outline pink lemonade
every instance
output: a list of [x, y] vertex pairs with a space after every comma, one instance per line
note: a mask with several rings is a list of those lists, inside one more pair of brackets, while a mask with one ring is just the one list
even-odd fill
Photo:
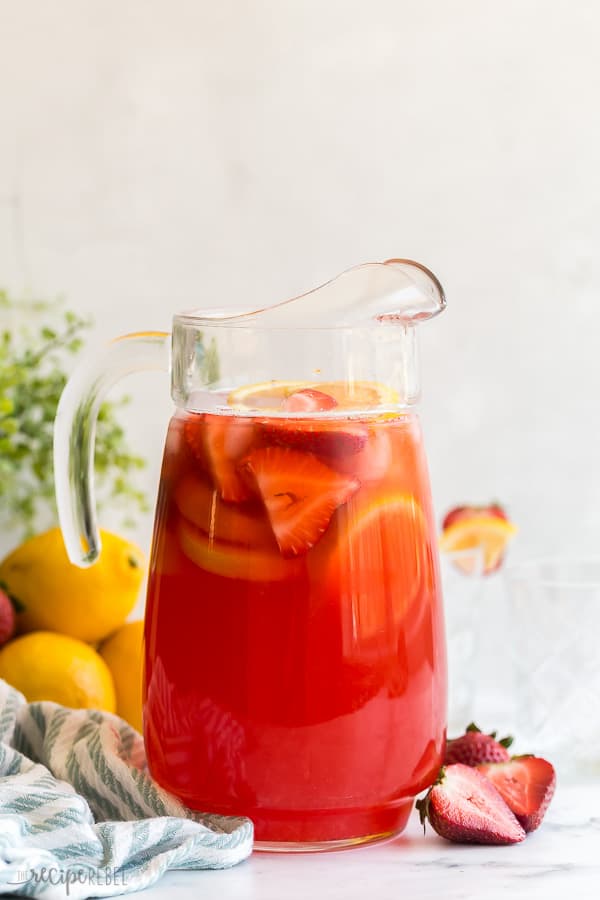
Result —
[[354, 843], [396, 833], [404, 827], [416, 794], [431, 782], [440, 766], [445, 736], [446, 678], [443, 622], [429, 484], [418, 422], [413, 413], [327, 417], [322, 407], [319, 415], [259, 416], [178, 412], [171, 422], [165, 451], [154, 538], [145, 627], [145, 743], [154, 779], [193, 809], [252, 818], [259, 843]]

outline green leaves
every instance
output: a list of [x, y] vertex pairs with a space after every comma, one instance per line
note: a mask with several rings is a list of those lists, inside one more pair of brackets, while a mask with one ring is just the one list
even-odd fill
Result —
[[[31, 302], [18, 304], [0, 290], [0, 526], [16, 527], [26, 536], [38, 525], [48, 526], [56, 523], [52, 452], [54, 419], [59, 400], [74, 358], [83, 346], [83, 335], [92, 323], [73, 312], [62, 310], [59, 303]], [[116, 403], [105, 403], [101, 409], [97, 429], [96, 466], [99, 501], [121, 504], [128, 511], [145, 511], [148, 507], [146, 497], [131, 477], [144, 466], [145, 460], [131, 452], [118, 417], [119, 410], [128, 400]]]

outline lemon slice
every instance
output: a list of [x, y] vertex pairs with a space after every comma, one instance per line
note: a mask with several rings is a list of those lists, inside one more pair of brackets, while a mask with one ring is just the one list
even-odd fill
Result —
[[352, 641], [388, 633], [392, 624], [398, 626], [428, 581], [427, 526], [422, 510], [414, 496], [407, 494], [383, 495], [364, 503], [350, 501], [344, 509], [338, 524], [336, 546], [332, 549], [327, 574], [327, 589], [337, 596], [350, 611], [353, 628]]
[[231, 407], [241, 409], [259, 409], [267, 411], [280, 410], [284, 400], [297, 391], [307, 389], [316, 389], [336, 399], [339, 409], [361, 409], [365, 410], [384, 406], [395, 405], [400, 401], [397, 392], [392, 388], [377, 382], [363, 381], [349, 382], [341, 381], [333, 382], [301, 381], [278, 381], [277, 380], [239, 387], [229, 394], [228, 403]]
[[250, 549], [256, 547], [277, 552], [277, 546], [271, 529], [265, 517], [247, 512], [237, 504], [223, 502], [218, 493], [208, 483], [192, 474], [182, 476], [174, 491], [173, 498], [181, 516], [185, 518], [189, 524], [206, 533], [212, 542], [238, 545]]
[[182, 518], [177, 525], [177, 535], [181, 549], [187, 558], [200, 568], [212, 574], [228, 578], [254, 582], [270, 582], [284, 580], [298, 576], [302, 570], [302, 563], [296, 559], [284, 559], [276, 552], [258, 549], [248, 549], [219, 541], [213, 540], [206, 534]]
[[341, 382], [318, 383], [312, 384], [310, 386], [332, 396], [341, 408], [348, 409], [365, 409], [398, 404], [399, 400], [398, 394], [392, 387], [376, 382], [360, 381], [354, 382]]
[[227, 401], [229, 406], [236, 408], [245, 409], [253, 408], [269, 410], [278, 410], [285, 399], [295, 392], [309, 386], [308, 382], [298, 381], [280, 381], [274, 380], [240, 387], [230, 393]]
[[[440, 549], [444, 552], [453, 553], [481, 548], [483, 555], [483, 568], [485, 573], [489, 573], [498, 568], [507, 545], [517, 532], [516, 526], [510, 522], [500, 517], [484, 515], [474, 515], [470, 517], [459, 520], [445, 529], [440, 538]], [[463, 560], [458, 557], [455, 561], [456, 565], [468, 574], [473, 573], [475, 566], [475, 558], [466, 556]]]

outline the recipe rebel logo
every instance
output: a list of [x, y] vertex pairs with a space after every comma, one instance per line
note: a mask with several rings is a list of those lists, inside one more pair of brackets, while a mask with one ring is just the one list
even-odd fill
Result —
[[108, 886], [125, 887], [127, 883], [126, 873], [117, 869], [108, 867], [102, 868], [91, 868], [87, 867], [63, 869], [56, 867], [41, 866], [37, 868], [17, 870], [9, 884], [14, 885], [23, 885], [28, 884], [57, 886], [64, 885], [66, 896], [70, 896], [72, 885], [80, 885], [104, 887]]

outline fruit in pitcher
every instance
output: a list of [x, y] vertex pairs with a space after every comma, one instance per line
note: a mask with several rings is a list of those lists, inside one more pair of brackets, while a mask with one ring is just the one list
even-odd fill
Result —
[[260, 510], [260, 514], [244, 505], [223, 502], [219, 494], [204, 479], [192, 474], [186, 474], [179, 480], [173, 494], [175, 503], [181, 515], [197, 528], [203, 531], [211, 541], [224, 542], [250, 547], [273, 548], [278, 552], [271, 527]]
[[205, 533], [182, 518], [178, 522], [176, 534], [181, 548], [187, 558], [205, 572], [231, 579], [239, 579], [249, 581], [275, 582], [298, 576], [301, 571], [296, 559], [283, 559], [275, 546], [275, 552], [258, 549], [248, 549], [229, 543], [212, 540]]
[[375, 382], [361, 381], [316, 382], [296, 381], [271, 381], [241, 387], [231, 392], [228, 398], [228, 404], [234, 408], [247, 410], [278, 411], [285, 408], [285, 404], [291, 396], [302, 392], [313, 391], [332, 398], [340, 409], [365, 411], [376, 408], [398, 405], [399, 399], [397, 392], [389, 386]]
[[241, 386], [229, 394], [227, 401], [232, 408], [244, 410], [253, 409], [267, 411], [273, 411], [280, 410], [284, 401], [293, 394], [312, 386], [308, 383], [303, 381], [283, 381], [273, 380], [271, 381]]
[[204, 414], [190, 414], [185, 422], [184, 429], [186, 439], [195, 456], [202, 465], [206, 465], [223, 500], [230, 502], [240, 502], [249, 498], [249, 492], [237, 469], [237, 464], [246, 452], [252, 442], [254, 429], [252, 423], [222, 415]]
[[[168, 483], [162, 483], [148, 596], [145, 734], [149, 763], [157, 783], [198, 807], [254, 814], [257, 839], [297, 842], [334, 840], [342, 836], [393, 832], [403, 827], [415, 794], [432, 781], [440, 765], [445, 735], [445, 673], [437, 567], [431, 531], [429, 492], [418, 424], [412, 413], [345, 416], [339, 405], [328, 411], [281, 410], [282, 402], [309, 387], [305, 382], [276, 399], [277, 416], [262, 411], [238, 420], [255, 426], [251, 444], [235, 465], [250, 494], [244, 502], [223, 501], [202, 444], [197, 464], [186, 439], [177, 449]], [[310, 422], [316, 432], [330, 429], [331, 453], [317, 456], [303, 447], [269, 441], [266, 427], [275, 421], [287, 429]], [[355, 425], [364, 446], [353, 453], [343, 446], [356, 439]], [[309, 388], [327, 393], [323, 383]], [[224, 415], [235, 427], [236, 415]], [[288, 756], [290, 764], [274, 765]]]
[[4, 646], [0, 651], [0, 676], [22, 693], [29, 702], [48, 700], [73, 708], [92, 708], [115, 712], [115, 692], [112, 676], [105, 662], [94, 649], [84, 642], [68, 636], [47, 631], [35, 631], [17, 638]]
[[441, 769], [437, 781], [424, 797], [416, 803], [423, 826], [427, 819], [438, 835], [453, 842], [500, 845], [517, 843], [525, 839], [525, 831], [492, 783], [476, 769], [457, 763]]
[[316, 385], [322, 391], [334, 397], [340, 407], [351, 410], [366, 410], [388, 406], [396, 407], [399, 402], [398, 393], [391, 387], [382, 383], [358, 380], [359, 381], [350, 381], [328, 382]]
[[54, 631], [92, 643], [101, 640], [123, 623], [135, 605], [144, 575], [145, 559], [141, 549], [121, 537], [105, 530], [101, 530], [102, 552], [98, 562], [90, 568], [81, 569], [71, 564], [67, 556], [60, 528], [53, 528], [26, 541], [0, 563], [0, 580], [17, 605], [17, 628], [19, 632], [45, 630]]
[[314, 455], [280, 447], [269, 447], [252, 451], [241, 466], [260, 495], [282, 555], [286, 557], [301, 556], [314, 546], [329, 525], [332, 515], [338, 507], [347, 502], [360, 486], [360, 482], [355, 478], [338, 473], [326, 466]]
[[111, 635], [101, 644], [98, 652], [110, 670], [114, 683], [116, 698], [116, 713], [138, 731], [142, 732], [142, 658], [143, 620], [128, 622]]
[[339, 471], [356, 476], [364, 484], [375, 483], [385, 476], [392, 462], [392, 447], [390, 437], [384, 426], [380, 425], [368, 429], [363, 446], [357, 448], [350, 454], [339, 454], [334, 457], [331, 464]]
[[[442, 534], [440, 540], [440, 548], [445, 552], [454, 552], [481, 549], [483, 556], [483, 574], [491, 574], [501, 566], [507, 546], [516, 533], [517, 527], [509, 521], [505, 512], [497, 503], [486, 506], [464, 506], [453, 509], [444, 517]], [[476, 568], [476, 558], [466, 555], [464, 559], [458, 558], [454, 560], [456, 566], [467, 574], [471, 574]]]
[[0, 647], [11, 639], [15, 631], [16, 625], [16, 620], [14, 606], [6, 592], [0, 588]]
[[315, 420], [306, 421], [294, 419], [278, 419], [272, 418], [262, 428], [267, 443], [304, 451], [325, 457], [327, 462], [339, 459], [356, 454], [365, 446], [368, 436], [368, 429], [364, 424], [348, 422]]
[[391, 622], [399, 623], [424, 586], [424, 577], [427, 566], [426, 554], [427, 534], [426, 522], [420, 507], [413, 496], [406, 494], [383, 494], [363, 500], [358, 497], [346, 507], [335, 536], [335, 545], [330, 551], [324, 579], [325, 588], [351, 606], [356, 630], [361, 637], [369, 637], [388, 628]]
[[447, 741], [444, 765], [449, 765], [455, 763], [460, 763], [470, 766], [476, 766], [482, 763], [495, 763], [507, 761], [510, 757], [508, 750], [514, 739], [509, 736], [496, 741], [496, 732], [487, 735], [479, 730], [475, 724], [471, 723], [467, 728], [465, 734], [458, 738]]
[[281, 405], [282, 410], [293, 412], [306, 412], [327, 411], [337, 407], [337, 402], [332, 396], [314, 388], [304, 388], [294, 392], [284, 399]]
[[531, 832], [539, 827], [554, 794], [556, 783], [556, 775], [553, 766], [545, 759], [533, 756], [514, 757], [506, 762], [486, 764], [478, 766], [478, 771], [491, 781], [526, 832]]

